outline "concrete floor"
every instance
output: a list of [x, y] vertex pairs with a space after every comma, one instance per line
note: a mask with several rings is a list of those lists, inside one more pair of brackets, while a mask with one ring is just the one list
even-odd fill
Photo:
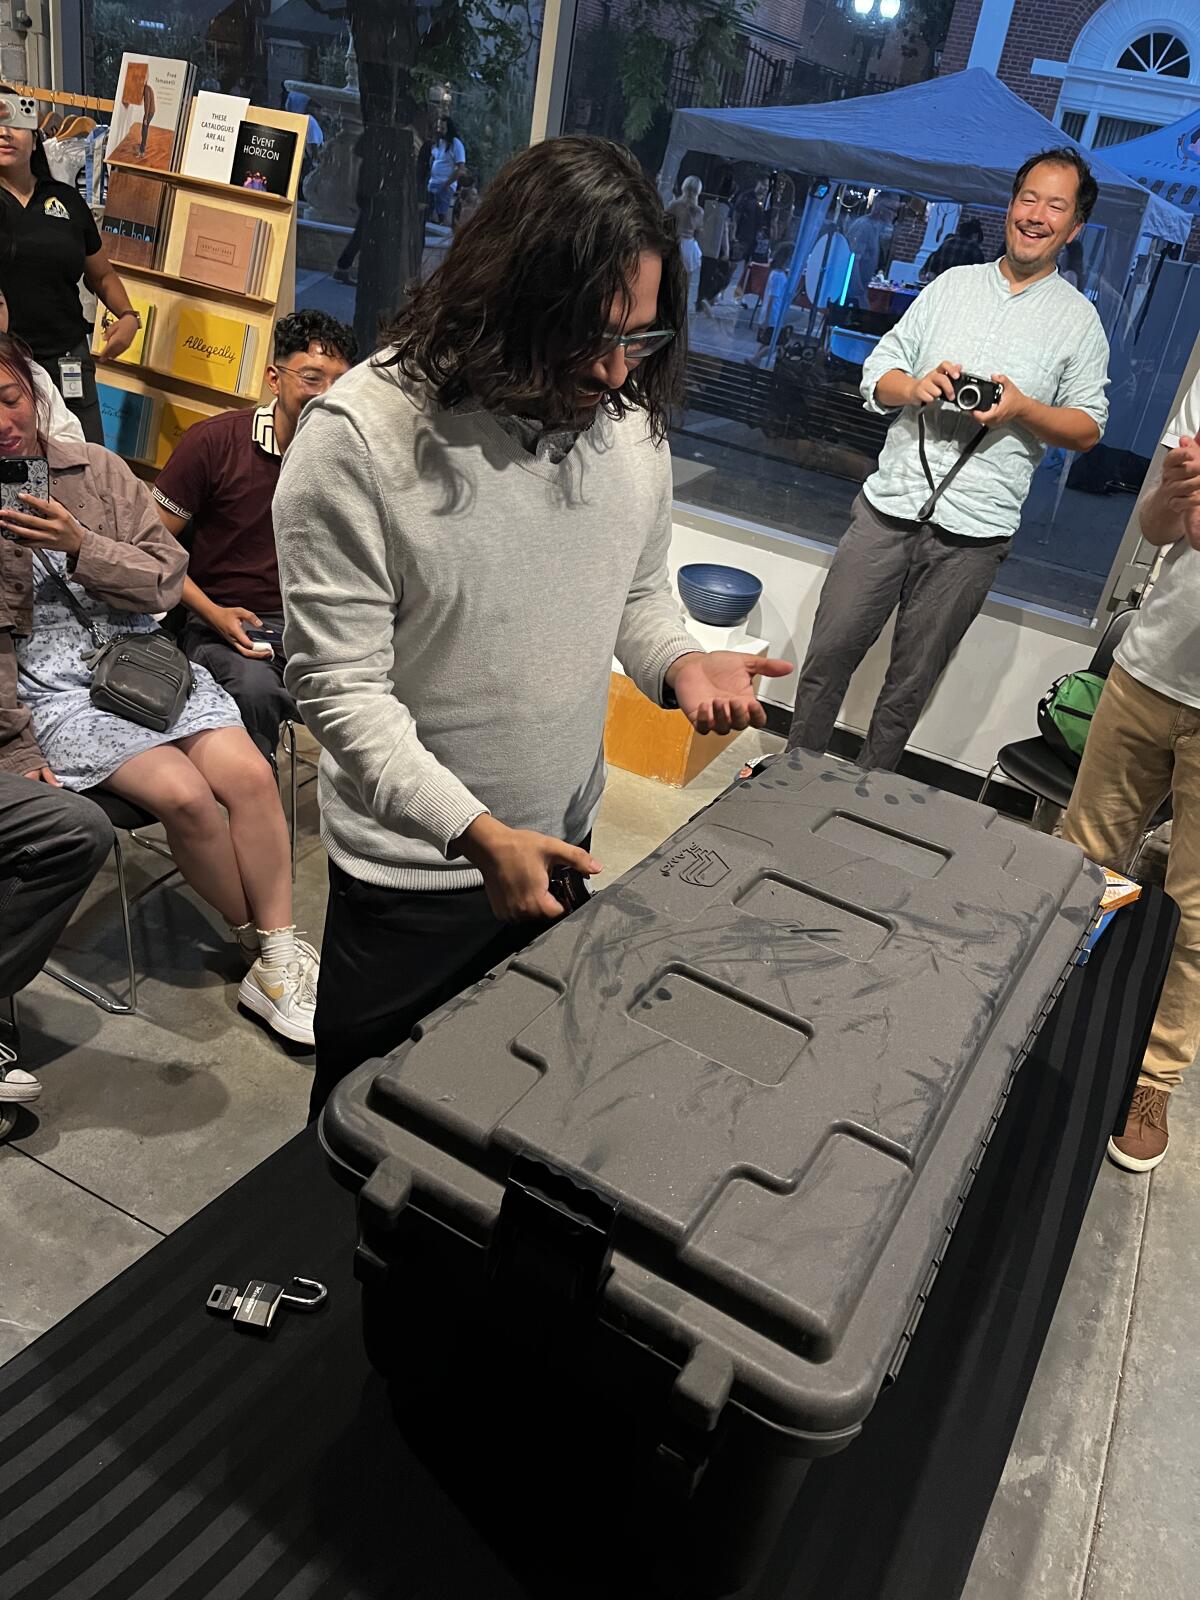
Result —
[[[291, 1136], [304, 1124], [312, 1057], [288, 1050], [236, 1011], [237, 964], [216, 917], [176, 881], [148, 893], [135, 912], [135, 945], [143, 978], [138, 1017], [110, 1017], [43, 975], [20, 997], [23, 1055], [46, 1085], [35, 1115], [26, 1111], [0, 1159], [0, 1361], [33, 1340]], [[1168, 1162], [1147, 1180], [1103, 1170], [1019, 1432], [964, 1595], [975, 1600], [1188, 1600], [1200, 1593], [1200, 1451], [1193, 1420], [1200, 1406], [1200, 1364], [1195, 1361], [1197, 1285], [1200, 1280], [1200, 1131], [1189, 1125], [1189, 1097], [1180, 1097]], [[779, 744], [766, 735], [746, 734], [685, 791], [671, 790], [621, 772], [612, 773], [594, 845], [611, 881], [722, 789], [746, 757]], [[111, 868], [104, 870], [56, 954], [62, 966], [119, 987], [121, 944]], [[297, 922], [320, 937], [326, 865], [316, 834], [315, 785], [302, 790]], [[165, 864], [132, 848], [131, 879], [147, 885]]]

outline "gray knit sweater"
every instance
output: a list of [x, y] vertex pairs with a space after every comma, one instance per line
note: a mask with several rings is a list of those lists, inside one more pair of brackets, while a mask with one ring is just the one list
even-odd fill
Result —
[[665, 564], [671, 531], [670, 453], [650, 443], [642, 417], [598, 418], [561, 463], [535, 459], [486, 412], [446, 411], [392, 369], [363, 363], [307, 408], [283, 464], [273, 511], [286, 620], [287, 685], [322, 749], [319, 786], [323, 839], [331, 858], [353, 877], [406, 890], [476, 886], [480, 874], [448, 847], [485, 810], [506, 823], [578, 843], [591, 829], [604, 784], [603, 735], [612, 654], [644, 693], [661, 704], [664, 672], [679, 655], [701, 647], [686, 633]]

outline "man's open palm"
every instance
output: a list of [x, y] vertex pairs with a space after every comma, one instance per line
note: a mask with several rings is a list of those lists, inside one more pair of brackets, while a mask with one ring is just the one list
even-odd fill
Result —
[[699, 733], [726, 733], [765, 725], [766, 715], [756, 696], [753, 681], [758, 677], [784, 677], [794, 670], [792, 664], [781, 660], [729, 651], [689, 654], [679, 659], [668, 674], [668, 680], [681, 710]]

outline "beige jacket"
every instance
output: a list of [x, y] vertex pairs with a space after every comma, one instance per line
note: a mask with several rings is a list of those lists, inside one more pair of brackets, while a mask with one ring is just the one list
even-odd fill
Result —
[[[186, 552], [161, 523], [149, 490], [120, 458], [99, 445], [51, 439], [46, 447], [51, 493], [87, 530], [79, 554], [68, 564], [72, 577], [96, 598], [118, 610], [140, 614], [167, 611], [180, 601], [187, 562]], [[18, 700], [14, 638], [31, 634], [33, 626], [32, 554], [27, 547], [0, 537], [0, 771], [25, 773], [45, 764], [31, 732], [29, 712]]]

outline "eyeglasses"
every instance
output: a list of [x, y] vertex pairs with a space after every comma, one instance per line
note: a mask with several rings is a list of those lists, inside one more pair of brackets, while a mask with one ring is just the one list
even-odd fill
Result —
[[307, 392], [317, 394], [325, 392], [334, 381], [333, 376], [317, 369], [304, 368], [300, 369], [279, 365], [275, 370], [281, 375], [286, 374], [295, 380], [300, 387]]
[[658, 329], [611, 338], [611, 342], [607, 342], [602, 354], [607, 356], [620, 348], [627, 364], [634, 365], [663, 349], [675, 336], [675, 329]]

